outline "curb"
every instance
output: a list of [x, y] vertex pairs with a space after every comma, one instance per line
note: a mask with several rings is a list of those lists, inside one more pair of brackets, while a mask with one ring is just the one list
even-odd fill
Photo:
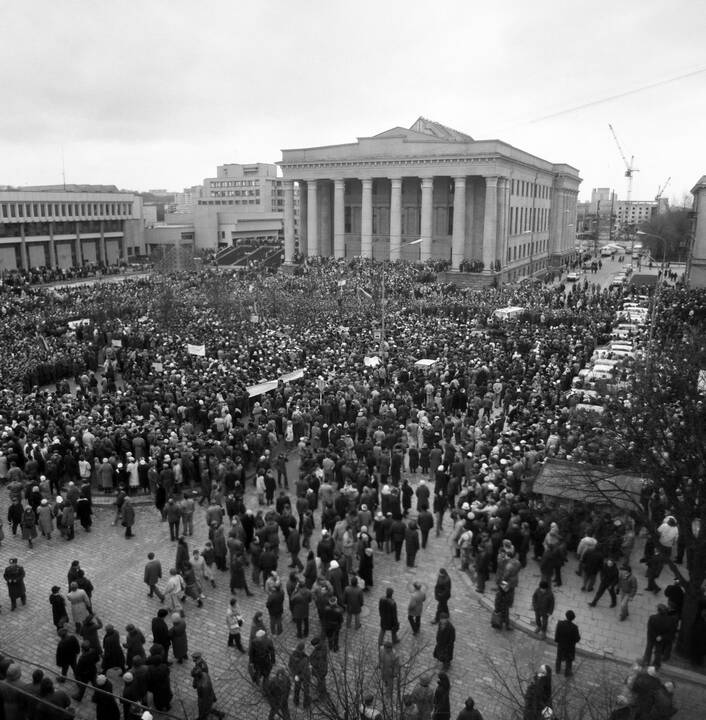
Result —
[[[663, 664], [659, 672], [662, 676], [706, 687], [706, 676], [700, 673], [683, 668]], [[610, 653], [601, 653], [593, 650], [577, 647], [575, 653], [585, 657], [600, 660], [610, 660], [629, 668], [634, 664], [634, 660], [630, 660]], [[483, 594], [477, 592], [469, 573], [457, 568], [454, 557], [453, 567], [457, 574], [461, 576], [472, 594], [484, 608], [492, 613], [495, 605]], [[512, 627], [537, 640], [541, 640], [534, 631], [533, 627], [517, 619], [511, 619]], [[544, 641], [553, 647], [557, 644], [548, 637]]]

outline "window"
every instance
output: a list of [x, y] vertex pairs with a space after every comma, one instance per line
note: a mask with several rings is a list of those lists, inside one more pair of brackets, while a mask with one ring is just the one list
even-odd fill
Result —
[[346, 206], [344, 209], [344, 233], [352, 233], [352, 212], [350, 206]]

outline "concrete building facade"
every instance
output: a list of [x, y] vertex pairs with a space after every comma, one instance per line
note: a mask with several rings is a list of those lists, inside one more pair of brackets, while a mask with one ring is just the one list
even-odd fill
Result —
[[116, 264], [144, 252], [144, 223], [141, 198], [131, 193], [119, 192], [114, 186], [69, 186], [59, 189], [53, 186], [45, 188], [0, 190], [0, 269], [7, 270], [47, 267], [75, 267], [93, 263]]
[[693, 196], [692, 215], [692, 238], [691, 249], [687, 261], [687, 280], [690, 287], [701, 288], [706, 287], [706, 175], [703, 175], [691, 191]]
[[398, 127], [351, 144], [283, 150], [280, 165], [283, 174], [285, 263], [294, 260], [296, 240], [293, 218], [295, 188], [300, 192], [300, 217], [299, 250], [308, 255], [424, 260], [435, 259], [449, 260], [456, 271], [464, 260], [481, 261], [486, 272], [502, 270], [504, 279], [510, 280], [558, 265], [575, 250], [576, 201], [581, 180], [577, 170], [569, 165], [550, 163], [498, 140], [477, 141], [463, 133], [420, 117], [409, 129]]

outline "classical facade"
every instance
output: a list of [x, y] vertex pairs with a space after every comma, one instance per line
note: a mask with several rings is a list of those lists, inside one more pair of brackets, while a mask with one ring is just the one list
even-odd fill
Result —
[[569, 165], [550, 163], [498, 140], [476, 141], [468, 135], [420, 117], [409, 129], [398, 127], [350, 144], [283, 150], [280, 164], [283, 176], [285, 262], [292, 262], [297, 248], [293, 217], [295, 184], [299, 192], [300, 214], [299, 251], [305, 254], [344, 257], [360, 256], [379, 259], [445, 259], [458, 271], [465, 259], [488, 272], [500, 270], [507, 281], [559, 264], [575, 250], [576, 201], [581, 180], [577, 170]]
[[94, 186], [71, 185], [0, 190], [0, 269], [9, 270], [42, 267], [58, 267], [67, 268], [92, 263], [116, 264], [144, 252], [144, 227], [142, 199], [136, 194], [121, 192], [114, 186]]
[[692, 216], [692, 232], [691, 249], [687, 261], [687, 281], [690, 287], [699, 288], [706, 288], [706, 174], [699, 179], [691, 192], [693, 196]]

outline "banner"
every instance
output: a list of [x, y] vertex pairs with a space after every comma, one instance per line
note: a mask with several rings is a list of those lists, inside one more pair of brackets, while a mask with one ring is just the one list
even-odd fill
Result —
[[163, 370], [163, 363], [161, 362], [152, 362], [152, 367], [155, 372], [162, 372]]
[[379, 366], [381, 362], [380, 358], [377, 356], [373, 356], [369, 357], [364, 357], [364, 366], [368, 367], [372, 367], [374, 368]]
[[302, 368], [280, 376], [277, 380], [264, 381], [255, 385], [247, 387], [247, 390], [249, 397], [254, 397], [268, 392], [277, 388], [279, 382], [288, 383], [303, 378], [305, 370]]
[[191, 355], [199, 356], [204, 357], [206, 356], [205, 345], [197, 345], [187, 344], [187, 353]]
[[122, 348], [123, 344], [121, 339], [113, 339], [111, 343], [113, 348]]
[[68, 322], [68, 326], [70, 330], [75, 330], [79, 327], [91, 324], [90, 323], [90, 319], [84, 318], [83, 319], [73, 320]]

